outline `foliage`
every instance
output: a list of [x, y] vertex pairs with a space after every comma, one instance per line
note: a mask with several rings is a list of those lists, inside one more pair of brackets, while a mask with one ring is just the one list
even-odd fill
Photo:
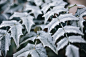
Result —
[[[84, 8], [78, 9], [74, 16], [71, 12], [70, 14], [68, 10], [71, 8], [65, 8], [65, 6], [67, 3], [62, 0], [30, 0], [25, 1], [17, 0], [1, 0], [0, 3], [1, 8], [0, 10], [0, 14], [4, 16], [5, 18], [6, 19], [1, 21], [3, 22], [0, 24], [0, 55], [4, 57], [7, 57], [11, 49], [10, 49], [12, 45], [11, 41], [13, 40], [14, 44], [15, 42], [16, 51], [12, 53], [13, 57], [29, 57], [30, 54], [31, 56], [32, 57], [48, 57], [46, 49], [46, 47], [50, 48], [55, 54], [59, 55], [59, 53], [63, 48], [65, 51], [65, 56], [70, 57], [80, 57], [79, 51], [79, 47], [75, 44], [82, 43], [86, 43], [86, 42], [83, 36], [85, 36], [83, 28], [84, 28], [83, 22], [86, 21], [82, 17], [86, 15], [86, 8]], [[74, 4], [73, 7], [75, 6]]]

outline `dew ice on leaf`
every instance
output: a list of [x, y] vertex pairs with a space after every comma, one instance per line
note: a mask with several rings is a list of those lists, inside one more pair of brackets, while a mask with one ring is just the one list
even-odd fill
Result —
[[48, 4], [47, 3], [43, 4], [46, 6], [43, 6], [41, 10], [42, 10], [44, 14], [45, 14], [50, 7], [53, 7], [57, 5], [57, 2], [53, 2]]
[[37, 39], [39, 39], [42, 43], [45, 48], [46, 46], [50, 48], [52, 49], [50, 50], [53, 50], [57, 55], [56, 48], [56, 47], [54, 43], [50, 33], [46, 33], [45, 31], [39, 31], [37, 32], [38, 36]]
[[71, 44], [69, 44], [66, 49], [66, 54], [64, 54], [68, 57], [79, 57], [79, 48]]
[[35, 32], [30, 32], [30, 34], [27, 33], [27, 34], [22, 37], [21, 36], [20, 43], [21, 44], [27, 42], [29, 40], [33, 41], [33, 43], [37, 35]]
[[79, 28], [80, 26], [82, 33], [83, 31], [83, 27], [84, 27], [83, 23], [85, 20], [83, 18], [84, 15], [86, 15], [86, 12], [85, 12], [81, 14], [79, 18], [80, 18], [79, 22], [78, 23]]
[[39, 7], [30, 5], [26, 5], [25, 9], [23, 10], [26, 11], [30, 10], [32, 11], [28, 14], [33, 13], [34, 15], [36, 19], [38, 15], [41, 14], [42, 14], [42, 13]]
[[23, 5], [21, 4], [17, 6], [12, 8], [11, 6], [10, 8], [7, 12], [7, 13], [11, 13], [12, 14], [17, 11], [20, 12], [22, 11], [23, 7]]
[[28, 13], [24, 12], [25, 13], [14, 12], [14, 14], [8, 19], [12, 19], [14, 17], [18, 17], [22, 18], [23, 17], [27, 17], [28, 15]]
[[67, 39], [66, 37], [60, 40], [57, 44], [57, 51], [58, 51], [66, 46], [69, 42], [74, 43], [86, 43], [86, 41], [80, 36], [69, 36]]
[[[79, 29], [79, 27], [71, 26], [65, 26], [63, 31], [63, 28], [59, 28], [52, 37], [53, 37], [55, 43], [56, 41], [56, 40], [60, 39], [58, 38], [64, 35], [66, 33], [77, 33], [83, 35], [83, 34]], [[64, 32], [64, 30], [65, 30], [65, 31]]]
[[44, 0], [46, 4], [47, 3], [50, 3], [52, 0], [47, 1], [49, 0]]
[[33, 19], [33, 17], [29, 15], [27, 14], [29, 13], [22, 13], [14, 12], [14, 14], [9, 18], [12, 19], [14, 17], [20, 17], [20, 19], [24, 22], [21, 24], [24, 24], [26, 28], [28, 33], [30, 33], [30, 30], [33, 24], [34, 24]]
[[45, 28], [48, 28], [48, 32], [50, 32], [56, 25], [60, 25], [58, 24], [62, 22], [64, 23], [65, 21], [78, 20], [80, 20], [71, 14], [63, 14], [58, 17], [56, 18], [53, 18], [51, 22], [47, 25], [46, 24]]
[[63, 48], [68, 44], [68, 42], [67, 38], [63, 38], [62, 40], [57, 43], [57, 51], [58, 51]]
[[14, 20], [10, 21], [3, 21], [1, 25], [0, 26], [1, 27], [10, 26], [10, 29], [9, 29], [11, 32], [11, 38], [12, 36], [14, 40], [17, 47], [19, 47], [19, 40], [21, 35], [23, 35], [22, 30], [23, 28], [21, 24]]
[[34, 0], [26, 0], [29, 1], [34, 2]]
[[26, 43], [28, 41], [33, 41], [34, 43], [34, 41], [37, 37], [38, 36], [35, 36], [31, 37], [27, 39], [20, 43], [20, 45]]
[[4, 4], [7, 0], [0, 0], [0, 4]]
[[9, 47], [11, 43], [10, 42], [11, 38], [9, 33], [5, 30], [1, 30], [0, 28], [0, 54], [2, 52], [5, 57], [7, 54], [8, 49], [9, 51]]
[[43, 1], [41, 0], [34, 0], [35, 4], [38, 6], [42, 5], [43, 3]]
[[75, 16], [80, 16], [82, 13], [86, 12], [86, 7], [82, 8], [78, 8], [75, 14]]
[[[51, 3], [45, 3], [42, 5], [42, 9], [41, 10], [43, 11], [44, 15], [50, 7], [55, 7], [59, 5], [59, 7], [62, 6], [64, 7], [66, 3], [61, 0], [59, 1], [54, 1]], [[43, 7], [43, 5], [44, 5], [44, 6]], [[59, 9], [59, 8], [58, 7], [58, 9]]]
[[[15, 3], [14, 0], [3, 0], [6, 2], [2, 4], [4, 4], [1, 8], [3, 11], [3, 13], [12, 13], [13, 10], [9, 11], [11, 8], [11, 6], [15, 5], [13, 4], [18, 4], [18, 2], [19, 1], [15, 0]], [[21, 9], [22, 11], [21, 7], [19, 8], [18, 9], [18, 10]], [[23, 6], [22, 5], [22, 7], [23, 7]]]
[[29, 53], [30, 54], [31, 54], [32, 57], [49, 57], [46, 55], [46, 51], [42, 45], [43, 44], [37, 44], [36, 46], [33, 44], [29, 44], [28, 42], [27, 46], [22, 49], [14, 54], [13, 53], [13, 57], [23, 57], [21, 56], [27, 57]]
[[24, 22], [21, 24], [24, 24], [26, 28], [28, 33], [30, 33], [31, 28], [34, 23], [33, 21], [33, 17], [28, 15], [28, 17], [23, 17], [20, 19]]
[[70, 36], [69, 38], [68, 36], [69, 42], [74, 43], [86, 43], [86, 41], [80, 36]]
[[[62, 7], [58, 6], [58, 9], [52, 9], [52, 10], [47, 12], [47, 13], [42, 16], [46, 18], [45, 19], [44, 23], [46, 24], [48, 20], [50, 17], [51, 16], [55, 14], [55, 13], [58, 14], [59, 14], [59, 12], [65, 11], [66, 13], [67, 9], [66, 9], [62, 6], [60, 6]], [[60, 8], [59, 9], [59, 7], [60, 7]]]

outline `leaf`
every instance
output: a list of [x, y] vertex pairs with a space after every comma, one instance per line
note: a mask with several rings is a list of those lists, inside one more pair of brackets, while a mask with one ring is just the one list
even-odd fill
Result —
[[[66, 3], [61, 0], [59, 1], [52, 0], [54, 1], [50, 3], [45, 3], [42, 5], [42, 9], [41, 9], [43, 12], [45, 14], [49, 8], [53, 6], [53, 7], [57, 7], [63, 6], [63, 8]], [[56, 8], [58, 9], [60, 8]], [[46, 1], [45, 0], [45, 2], [46, 2]], [[48, 0], [48, 2], [49, 2], [49, 1]]]
[[53, 37], [55, 43], [56, 41], [56, 40], [60, 39], [58, 38], [64, 35], [66, 33], [77, 33], [83, 35], [83, 34], [79, 29], [79, 27], [71, 26], [65, 26], [63, 31], [63, 28], [59, 28], [52, 37]]
[[9, 26], [10, 26], [10, 29], [9, 29], [11, 32], [11, 38], [12, 36], [14, 40], [17, 47], [19, 47], [19, 39], [22, 34], [23, 36], [22, 32], [22, 28], [23, 28], [21, 24], [14, 20], [10, 21], [3, 21], [0, 27]]
[[68, 44], [68, 42], [67, 38], [63, 38], [62, 40], [57, 43], [57, 51], [58, 51], [63, 48]]
[[[2, 54], [1, 54], [1, 39], [0, 39], [0, 56], [2, 56]], [[1, 38], [1, 37], [0, 37]]]
[[42, 42], [44, 47], [46, 47], [46, 46], [50, 48], [57, 54], [56, 49], [56, 47], [51, 36], [52, 35], [43, 31], [38, 31], [37, 34], [40, 35], [36, 38], [38, 39]]
[[21, 18], [23, 22], [22, 25], [23, 23], [26, 27], [28, 33], [30, 33], [31, 28], [34, 23], [33, 21], [33, 17], [31, 16], [27, 16], [29, 17], [23, 17]]
[[30, 34], [27, 33], [27, 34], [21, 37], [20, 41], [20, 45], [23, 44], [21, 43], [29, 40], [34, 41], [34, 37], [36, 37], [38, 35], [34, 32], [30, 32]]
[[30, 33], [30, 30], [33, 24], [34, 24], [33, 19], [33, 17], [29, 15], [27, 14], [29, 13], [22, 13], [14, 12], [14, 14], [9, 18], [12, 19], [14, 17], [20, 17], [20, 19], [24, 22], [21, 24], [24, 24], [27, 30], [28, 34]]
[[0, 51], [0, 57], [1, 55], [1, 49]]
[[20, 44], [20, 45], [23, 44], [28, 41], [33, 41], [33, 43], [36, 38], [36, 36], [33, 37], [29, 38], [24, 41], [21, 43]]
[[39, 8], [40, 7], [35, 6], [27, 5], [26, 6], [24, 10], [24, 11], [33, 10], [28, 14], [33, 13], [35, 17], [36, 19], [38, 15], [43, 13], [41, 11]]
[[6, 13], [10, 8], [11, 4], [7, 3], [1, 8], [3, 9], [3, 13]]
[[54, 2], [50, 3], [49, 4], [47, 3], [43, 4], [46, 6], [43, 6], [41, 10], [42, 10], [44, 14], [46, 13], [49, 8], [56, 5], [57, 3], [58, 2]]
[[5, 3], [7, 1], [5, 0], [1, 0], [0, 3], [0, 5]]
[[25, 13], [14, 12], [14, 14], [8, 19], [12, 19], [14, 17], [21, 17], [19, 18], [23, 17], [27, 17], [28, 15], [28, 13], [24, 12]]
[[34, 2], [34, 0], [26, 0], [29, 1]]
[[68, 57], [79, 57], [79, 48], [73, 45], [69, 44], [66, 49], [66, 54], [64, 54]]
[[78, 8], [75, 14], [75, 16], [79, 16], [83, 13], [86, 12], [86, 7], [84, 8]]
[[42, 5], [43, 3], [43, 1], [41, 0], [34, 0], [35, 4], [38, 6]]
[[5, 57], [6, 57], [7, 53], [8, 49], [9, 51], [10, 42], [11, 38], [9, 33], [5, 30], [1, 30], [0, 28], [0, 39], [1, 37], [0, 44], [0, 50], [1, 48], [0, 54], [2, 52], [4, 56]]
[[23, 57], [21, 56], [27, 57], [29, 53], [30, 55], [31, 53], [31, 57], [47, 57], [46, 52], [43, 46], [41, 45], [43, 44], [37, 44], [36, 46], [32, 44], [27, 43], [29, 44], [28, 45], [19, 51], [14, 54], [13, 53], [13, 57]]
[[86, 41], [80, 36], [69, 36], [68, 38], [64, 37], [66, 38], [60, 39], [62, 40], [58, 42], [57, 45], [57, 51], [58, 51], [63, 48], [69, 43], [67, 42], [76, 43], [86, 43]]
[[11, 13], [12, 14], [16, 12], [17, 10], [17, 12], [22, 11], [23, 5], [21, 4], [17, 6], [9, 9], [7, 12], [7, 13]]
[[78, 21], [78, 26], [80, 26], [82, 33], [83, 31], [83, 27], [84, 27], [83, 23], [85, 20], [83, 18], [84, 15], [86, 15], [86, 12], [85, 12], [81, 14], [79, 18], [80, 18], [79, 23]]
[[47, 20], [51, 17], [50, 16], [54, 15], [54, 13], [60, 14], [58, 13], [62, 11], [67, 11], [67, 9], [63, 8], [59, 9], [60, 6], [58, 6], [58, 9], [53, 9], [55, 10], [51, 9], [53, 10], [47, 12], [47, 13], [42, 16], [46, 18], [45, 19], [44, 23], [46, 24]]
[[49, 0], [45, 0], [45, 3], [50, 3], [52, 0], [47, 1]]
[[80, 36], [70, 36], [69, 39], [70, 42], [73, 43], [86, 43], [86, 41]]
[[[59, 23], [71, 20], [80, 20], [71, 14], [64, 14], [62, 15], [61, 15], [57, 18], [53, 18], [51, 22], [47, 25], [46, 24], [45, 28], [48, 28], [48, 32], [49, 32], [57, 25], [59, 25]], [[59, 20], [60, 20], [60, 21], [59, 22]]]

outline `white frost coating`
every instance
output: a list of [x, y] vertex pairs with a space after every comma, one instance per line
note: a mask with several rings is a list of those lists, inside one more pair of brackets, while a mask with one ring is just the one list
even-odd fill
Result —
[[68, 44], [68, 42], [67, 38], [65, 38], [63, 39], [57, 43], [57, 51], [58, 51], [63, 48]]
[[43, 31], [39, 31], [36, 33], [41, 34], [36, 38], [38, 39], [42, 42], [44, 47], [46, 47], [46, 46], [50, 48], [57, 54], [56, 49], [56, 47], [51, 36], [52, 35]]
[[68, 57], [79, 57], [79, 48], [73, 45], [69, 44], [66, 49], [66, 54], [64, 54]]
[[33, 13], [34, 13], [35, 18], [38, 18], [36, 17], [40, 14], [42, 14], [42, 13], [39, 7], [35, 6], [27, 5], [26, 6], [24, 9], [24, 11], [33, 10], [28, 14]]
[[14, 12], [14, 14], [8, 19], [12, 19], [14, 17], [27, 17], [28, 15], [28, 13], [24, 12], [25, 13]]
[[[57, 18], [53, 18], [51, 22], [47, 25], [46, 24], [45, 28], [48, 28], [48, 32], [50, 32], [57, 24], [58, 26], [60, 22], [63, 22], [71, 20], [80, 20], [71, 14], [64, 14], [62, 15], [61, 15]], [[47, 21], [47, 18], [44, 20]], [[59, 20], [60, 20], [60, 21], [59, 22]], [[53, 24], [53, 25], [52, 26], [52, 24]]]
[[32, 57], [43, 57], [43, 56], [47, 57], [46, 52], [46, 51], [42, 45], [43, 44], [37, 44], [36, 46], [32, 44], [27, 43], [29, 44], [24, 48], [14, 54], [13, 53], [13, 57], [21, 57], [22, 56], [27, 57], [29, 53], [30, 54], [31, 54]]
[[56, 41], [56, 40], [60, 39], [58, 38], [64, 35], [64, 33], [77, 33], [83, 35], [83, 34], [79, 29], [79, 27], [71, 26], [65, 26], [63, 31], [63, 28], [59, 28], [53, 36], [52, 36], [54, 40], [55, 43]]
[[79, 18], [81, 19], [79, 20], [78, 24], [80, 27], [83, 33], [83, 27], [84, 27], [83, 23], [85, 20], [83, 18], [84, 15], [86, 15], [86, 12], [85, 12], [81, 14]]
[[30, 28], [31, 30], [32, 25], [34, 25], [33, 18], [32, 16], [27, 16], [29, 17], [23, 17], [21, 18], [23, 22], [22, 24], [24, 24], [27, 30], [28, 34], [30, 33]]
[[80, 36], [70, 36], [69, 39], [70, 42], [73, 43], [86, 43], [86, 41]]
[[22, 34], [23, 36], [22, 30], [23, 28], [21, 24], [14, 20], [10, 21], [3, 21], [0, 27], [9, 26], [10, 26], [10, 29], [9, 29], [11, 32], [11, 37], [13, 37], [15, 44], [16, 42], [17, 47], [19, 47], [19, 39]]

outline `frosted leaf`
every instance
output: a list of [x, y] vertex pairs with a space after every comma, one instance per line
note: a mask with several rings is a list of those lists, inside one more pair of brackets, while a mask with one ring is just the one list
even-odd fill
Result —
[[34, 0], [35, 4], [38, 6], [39, 6], [44, 2], [41, 0]]
[[50, 48], [52, 49], [50, 50], [53, 50], [57, 55], [56, 48], [56, 47], [51, 36], [52, 35], [43, 31], [38, 31], [37, 34], [40, 35], [36, 38], [38, 39], [42, 42], [44, 47], [46, 47], [46, 46]]
[[[53, 6], [53, 7], [58, 7], [63, 6], [63, 7], [67, 4], [61, 0], [58, 1], [54, 0], [52, 1], [54, 2], [49, 3], [45, 3], [45, 6], [42, 6], [42, 9], [41, 9], [43, 12], [45, 14], [49, 8]], [[48, 0], [48, 2], [49, 2], [49, 1]], [[59, 8], [57, 8], [57, 9], [58, 9]]]
[[84, 8], [78, 8], [75, 14], [75, 16], [79, 16], [83, 13], [86, 12], [86, 7]]
[[[63, 31], [63, 28], [59, 28], [52, 37], [53, 37], [55, 43], [56, 41], [56, 40], [60, 39], [58, 38], [64, 35], [66, 33], [77, 33], [83, 35], [83, 34], [79, 29], [79, 27], [71, 26], [65, 26]], [[65, 33], [64, 31], [65, 29]]]
[[11, 32], [11, 38], [12, 36], [14, 40], [16, 45], [17, 45], [18, 48], [19, 46], [19, 40], [21, 35], [23, 35], [22, 32], [22, 28], [23, 28], [21, 24], [16, 21], [12, 20], [13, 21], [3, 21], [0, 27], [9, 26], [10, 26], [10, 29], [9, 29]]
[[[71, 14], [64, 14], [62, 15], [61, 15], [57, 18], [53, 18], [51, 22], [47, 25], [46, 24], [45, 28], [48, 28], [48, 32], [50, 32], [56, 25], [60, 25], [58, 24], [62, 22], [64, 23], [65, 21], [74, 20], [80, 20]], [[59, 22], [59, 20], [60, 20], [60, 21]]]
[[36, 46], [32, 44], [29, 44], [28, 42], [27, 46], [22, 49], [14, 54], [13, 53], [13, 57], [23, 57], [21, 56], [27, 57], [29, 53], [30, 54], [31, 54], [32, 57], [43, 57], [43, 56], [47, 57], [46, 52], [43, 46], [41, 45], [43, 44], [37, 44]]
[[25, 13], [14, 12], [14, 14], [8, 19], [12, 19], [14, 17], [21, 17], [19, 18], [23, 17], [27, 17], [28, 15], [28, 13], [24, 12]]
[[73, 43], [86, 43], [86, 41], [80, 36], [71, 36], [69, 37], [68, 37], [70, 42]]
[[73, 45], [69, 44], [66, 49], [66, 54], [64, 54], [68, 57], [79, 57], [79, 48]]
[[84, 15], [86, 15], [86, 12], [85, 12], [81, 14], [79, 18], [80, 18], [79, 23], [78, 21], [78, 26], [80, 26], [82, 33], [83, 31], [83, 27], [84, 27], [83, 23], [85, 20], [83, 18]]
[[14, 17], [20, 17], [20, 19], [24, 22], [21, 24], [24, 24], [26, 28], [28, 33], [30, 33], [30, 30], [33, 24], [34, 24], [33, 19], [33, 17], [29, 15], [27, 14], [29, 13], [20, 13], [16, 12], [9, 18], [12, 19]]
[[0, 57], [1, 55], [1, 49], [0, 51]]
[[24, 10], [24, 11], [33, 10], [28, 14], [33, 13], [35, 17], [36, 19], [39, 14], [43, 14], [42, 13], [39, 7], [35, 6], [27, 5], [26, 6]]
[[33, 43], [36, 38], [36, 36], [33, 37], [31, 37], [27, 39], [21, 43], [20, 44], [20, 45], [23, 44], [28, 41], [33, 41]]
[[62, 40], [57, 43], [57, 51], [58, 51], [63, 48], [68, 44], [68, 42], [67, 38], [63, 38]]
[[[67, 11], [67, 9], [63, 8], [59, 9], [56, 9], [49, 11], [45, 14], [42, 16], [46, 18], [45, 19], [44, 23], [46, 24], [47, 20], [51, 17], [50, 16], [54, 15], [54, 13], [60, 14], [58, 13], [62, 11]], [[58, 7], [60, 7], [59, 5]]]
[[0, 50], [1, 48], [0, 53], [2, 50], [3, 55], [6, 56], [8, 49], [9, 51], [10, 42], [11, 38], [9, 33], [5, 30], [0, 30], [0, 39], [1, 37], [0, 44]]
[[30, 33], [31, 28], [34, 23], [33, 21], [33, 17], [31, 16], [27, 16], [29, 17], [23, 17], [21, 18], [23, 22], [22, 24], [24, 24], [26, 28], [28, 33]]

